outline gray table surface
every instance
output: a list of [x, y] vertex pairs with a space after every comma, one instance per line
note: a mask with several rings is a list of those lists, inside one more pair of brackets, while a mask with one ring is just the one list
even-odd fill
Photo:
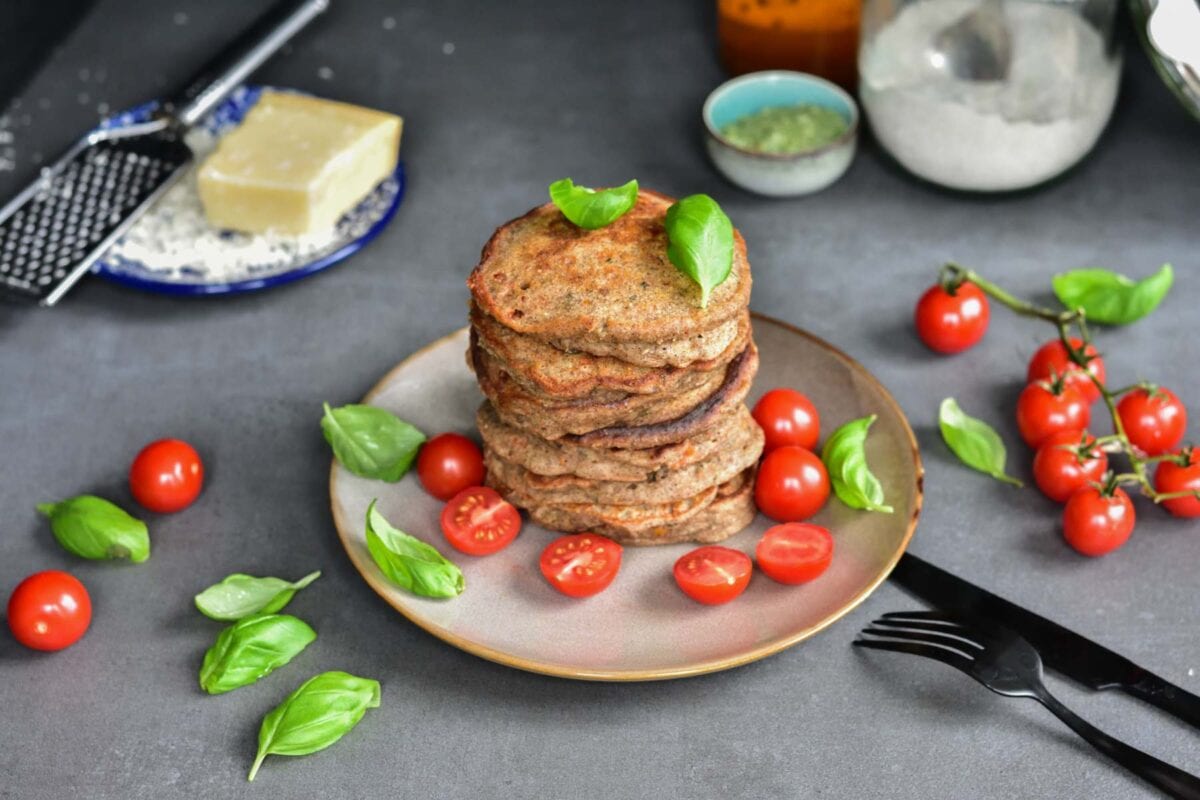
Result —
[[[1200, 132], [1132, 49], [1118, 111], [1099, 146], [1081, 166], [1054, 184], [1013, 198], [963, 197], [922, 185], [888, 164], [869, 140], [844, 181], [812, 198], [770, 202], [738, 191], [715, 175], [699, 145], [698, 107], [721, 78], [709, 2], [493, 3], [344, 1], [262, 72], [262, 80], [404, 113], [409, 194], [394, 223], [370, 248], [330, 272], [275, 291], [214, 300], [172, 300], [88, 279], [53, 312], [0, 305], [0, 594], [37, 569], [68, 568], [88, 584], [97, 610], [89, 635], [64, 654], [37, 656], [0, 634], [0, 798], [397, 797], [729, 797], [1080, 798], [1149, 796], [1148, 789], [1101, 759], [1035, 704], [998, 698], [943, 666], [901, 657], [866, 657], [848, 646], [856, 629], [877, 614], [915, 604], [888, 584], [839, 624], [788, 652], [730, 672], [672, 683], [593, 685], [524, 674], [454, 650], [405, 621], [365, 586], [341, 550], [330, 521], [326, 487], [328, 450], [316, 426], [321, 401], [352, 402], [406, 353], [464, 323], [464, 278], [493, 227], [542, 200], [547, 183], [566, 174], [591, 184], [637, 179], [669, 193], [711, 192], [745, 233], [755, 271], [754, 308], [804, 326], [861, 359], [895, 394], [918, 432], [928, 470], [926, 508], [912, 550], [1105, 643], [1192, 691], [1200, 691], [1200, 529], [1149, 508], [1128, 546], [1106, 559], [1084, 560], [1062, 545], [1053, 504], [971, 473], [952, 461], [933, 427], [938, 400], [951, 393], [1015, 442], [1011, 412], [1028, 357], [1048, 331], [1000, 311], [984, 344], [965, 356], [943, 360], [926, 353], [909, 330], [913, 301], [947, 257], [977, 266], [1019, 292], [1047, 297], [1049, 275], [1063, 268], [1099, 264], [1142, 275], [1167, 260], [1178, 266], [1178, 285], [1153, 319], [1101, 336], [1111, 376], [1160, 378], [1191, 403], [1200, 401], [1196, 363], [1198, 139]], [[165, 91], [252, 16], [259, 3], [111, 0], [97, 5], [23, 94], [13, 143], [21, 169], [54, 152], [95, 118], [98, 102], [117, 108]], [[123, 474], [139, 446], [164, 435], [197, 443], [210, 470], [203, 498], [185, 514], [151, 518], [155, 556], [140, 567], [78, 561], [57, 548], [33, 504], [91, 490], [130, 505]], [[232, 571], [297, 576], [319, 566], [325, 577], [292, 604], [322, 638], [278, 676], [227, 696], [208, 698], [194, 685], [198, 661], [217, 628], [191, 608], [192, 592]], [[382, 680], [385, 702], [334, 748], [308, 758], [270, 760], [254, 785], [244, 782], [261, 716], [306, 674], [337, 667]], [[1064, 699], [1096, 723], [1176, 764], [1200, 772], [1197, 732], [1123, 696], [1088, 694], [1055, 679]], [[1028, 475], [1025, 451], [1014, 446], [1017, 474]], [[4, 195], [15, 187], [19, 171], [0, 175]]]

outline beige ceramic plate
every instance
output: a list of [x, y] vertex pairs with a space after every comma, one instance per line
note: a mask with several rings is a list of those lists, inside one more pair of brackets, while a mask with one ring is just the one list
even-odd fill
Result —
[[[746, 593], [731, 604], [706, 608], [687, 599], [672, 582], [672, 565], [689, 545], [626, 549], [622, 569], [613, 585], [601, 595], [582, 601], [561, 596], [544, 581], [537, 567], [538, 556], [552, 534], [528, 522], [512, 546], [484, 559], [458, 554], [446, 545], [437, 523], [442, 504], [423, 492], [414, 473], [396, 484], [361, 479], [334, 463], [330, 484], [333, 515], [341, 540], [355, 566], [378, 594], [417, 625], [462, 650], [512, 667], [564, 677], [595, 680], [651, 680], [688, 676], [735, 667], [780, 651], [820, 631], [855, 607], [888, 575], [911, 538], [921, 506], [922, 469], [913, 432], [893, 398], [863, 367], [821, 340], [782, 323], [756, 315], [753, 327], [762, 363], [751, 402], [770, 387], [789, 386], [805, 392], [818, 406], [825, 434], [850, 419], [873, 413], [879, 415], [868, 439], [868, 459], [896, 513], [890, 515], [853, 511], [833, 499], [814, 521], [833, 530], [836, 542], [832, 567], [808, 586], [785, 587], [756, 572]], [[464, 329], [428, 345], [390, 371], [365, 399], [430, 432], [453, 430], [474, 436], [473, 421], [481, 397], [464, 360], [468, 332]], [[452, 601], [414, 597], [388, 583], [372, 560], [365, 545], [364, 516], [373, 497], [389, 522], [433, 544], [463, 567], [467, 590]], [[762, 516], [749, 528], [725, 543], [750, 554], [768, 523]]]

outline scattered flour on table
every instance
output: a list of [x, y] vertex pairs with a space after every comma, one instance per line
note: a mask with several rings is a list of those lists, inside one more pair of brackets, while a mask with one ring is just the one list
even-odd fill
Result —
[[934, 67], [929, 54], [934, 36], [978, 6], [973, 0], [923, 0], [908, 6], [863, 46], [861, 98], [877, 137], [902, 164], [919, 175], [956, 189], [999, 190], [1028, 186], [1057, 175], [1089, 150], [1101, 133], [1115, 104], [1121, 58], [1108, 55], [1100, 33], [1073, 11], [1042, 2], [1011, 2], [1004, 4], [1012, 41], [1011, 71], [1005, 82], [973, 82], [954, 79]]
[[197, 190], [196, 177], [198, 166], [215, 147], [217, 138], [201, 128], [188, 133], [187, 142], [195, 154], [195, 159], [185, 175], [139, 220], [111, 250], [106, 259], [127, 260], [144, 264], [153, 270], [174, 273], [203, 272], [204, 283], [221, 283], [241, 280], [255, 272], [255, 267], [275, 267], [281, 264], [302, 263], [328, 250], [340, 237], [336, 229], [304, 235], [264, 234], [251, 235], [215, 229], [207, 222]]

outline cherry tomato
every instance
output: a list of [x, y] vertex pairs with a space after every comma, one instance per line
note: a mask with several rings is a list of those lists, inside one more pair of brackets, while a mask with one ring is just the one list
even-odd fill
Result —
[[16, 640], [30, 649], [45, 651], [57, 651], [70, 646], [80, 639], [89, 627], [92, 611], [90, 597], [85, 587], [78, 579], [66, 572], [51, 570], [30, 575], [15, 588], [8, 602], [7, 611], [8, 624]]
[[[1035, 483], [1047, 497], [1057, 502], [1063, 503], [1077, 490], [1092, 483], [1099, 483], [1107, 469], [1108, 461], [1107, 454], [1097, 448], [1089, 448], [1096, 439], [1088, 434], [1074, 431], [1060, 431], [1047, 438], [1038, 449], [1033, 462], [1033, 471]], [[1089, 447], [1086, 453], [1082, 452], [1085, 446]]]
[[179, 439], [163, 439], [148, 444], [136, 456], [129, 470], [129, 485], [135, 500], [146, 509], [159, 513], [171, 513], [180, 511], [192, 504], [201, 492], [204, 474], [203, 465], [199, 455], [191, 445]]
[[726, 547], [713, 545], [699, 548], [686, 554], [676, 561], [673, 571], [676, 582], [682, 591], [695, 601], [708, 605], [717, 605], [731, 601], [744, 592], [750, 580], [753, 565], [751, 559], [742, 552]]
[[1150, 390], [1139, 388], [1126, 394], [1118, 404], [1118, 414], [1130, 442], [1146, 454], [1153, 456], [1169, 452], [1179, 446], [1186, 432], [1187, 414], [1184, 406], [1174, 393], [1162, 386]]
[[1126, 492], [1119, 487], [1114, 489], [1111, 496], [1107, 496], [1095, 487], [1088, 486], [1078, 490], [1067, 500], [1063, 515], [1063, 530], [1066, 541], [1077, 551], [1087, 556], [1100, 556], [1119, 548], [1127, 541], [1135, 525], [1136, 517], [1134, 508]]
[[[1046, 343], [1036, 351], [1029, 364], [1027, 374], [1027, 383], [1052, 379], [1065, 375], [1065, 382], [1076, 387], [1088, 403], [1094, 403], [1101, 395], [1100, 391], [1080, 366], [1072, 361], [1065, 346], [1059, 338]], [[1088, 344], [1084, 352], [1085, 356], [1091, 356], [1087, 370], [1103, 384], [1106, 377], [1105, 365], [1094, 345]], [[1071, 347], [1077, 350], [1084, 345], [1080, 338], [1070, 338]]]
[[621, 545], [606, 537], [585, 533], [560, 537], [551, 542], [542, 552], [539, 563], [542, 574], [555, 589], [568, 596], [578, 598], [592, 596], [604, 590], [612, 583], [620, 568], [623, 549]]
[[820, 576], [829, 566], [832, 560], [834, 543], [830, 532], [824, 527], [806, 523], [786, 523], [769, 528], [756, 546], [755, 559], [760, 569], [770, 578], [783, 584], [798, 584], [810, 581]]
[[810, 451], [796, 446], [785, 446], [772, 451], [764, 457], [758, 470], [755, 487], [755, 498], [758, 508], [766, 515], [780, 522], [793, 522], [807, 519], [819, 511], [828, 498], [830, 487], [827, 471], [820, 458]]
[[1090, 408], [1077, 389], [1069, 385], [1055, 385], [1044, 380], [1027, 385], [1018, 398], [1016, 415], [1018, 428], [1022, 437], [1030, 447], [1037, 448], [1053, 434], [1063, 431], [1082, 432], [1090, 423]]
[[417, 472], [421, 483], [430, 494], [443, 501], [448, 500], [466, 488], [482, 485], [484, 477], [483, 456], [478, 446], [471, 440], [457, 433], [443, 433], [432, 438], [421, 447], [417, 461]]
[[440, 524], [445, 537], [454, 548], [466, 554], [480, 556], [495, 553], [510, 544], [519, 533], [522, 523], [520, 515], [514, 506], [501, 498], [492, 488], [475, 486], [462, 490], [449, 501], [441, 513]]
[[[1172, 460], [1165, 460], [1159, 463], [1154, 476], [1154, 485], [1157, 492], [1170, 493], [1191, 491], [1200, 492], [1200, 451], [1189, 449], [1179, 457], [1186, 463], [1182, 464]], [[1192, 496], [1169, 499], [1162, 501], [1162, 505], [1172, 514], [1179, 517], [1200, 517], [1200, 498]]]
[[763, 395], [754, 407], [752, 415], [765, 434], [765, 453], [782, 446], [794, 445], [811, 450], [815, 449], [819, 439], [819, 416], [815, 407], [805, 395], [789, 388], [775, 388]]
[[960, 352], [976, 344], [985, 334], [990, 319], [990, 309], [986, 295], [975, 285], [968, 282], [961, 284], [952, 295], [940, 285], [935, 285], [927, 290], [917, 303], [915, 311], [915, 324], [918, 335], [927, 346], [936, 352], [948, 354]]

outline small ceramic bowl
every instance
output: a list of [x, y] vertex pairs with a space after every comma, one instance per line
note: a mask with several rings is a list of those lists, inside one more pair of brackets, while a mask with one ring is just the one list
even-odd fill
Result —
[[[763, 195], [780, 197], [802, 195], [818, 191], [832, 184], [846, 171], [855, 155], [859, 122], [859, 111], [854, 99], [840, 87], [824, 79], [801, 72], [777, 70], [751, 73], [729, 80], [718, 87], [707, 97], [702, 113], [709, 155], [719, 171], [738, 186]], [[721, 135], [721, 129], [738, 119], [768, 107], [811, 104], [832, 108], [846, 119], [849, 127], [839, 138], [818, 148], [795, 154], [781, 154], [754, 152], [735, 145]]]

